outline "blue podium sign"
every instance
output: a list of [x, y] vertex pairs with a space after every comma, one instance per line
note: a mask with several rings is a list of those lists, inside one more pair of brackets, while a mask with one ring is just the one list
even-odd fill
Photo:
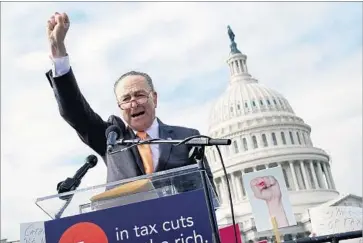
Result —
[[212, 243], [212, 231], [204, 191], [198, 190], [170, 196], [102, 210], [44, 222], [46, 242], [49, 243], [149, 243]]

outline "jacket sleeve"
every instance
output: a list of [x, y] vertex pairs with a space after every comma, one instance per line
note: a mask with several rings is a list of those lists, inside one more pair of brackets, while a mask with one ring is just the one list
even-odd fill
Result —
[[101, 156], [105, 155], [106, 147], [106, 142], [105, 131], [108, 125], [98, 114], [94, 112], [82, 94], [79, 88], [72, 70], [71, 68], [69, 72], [61, 76], [53, 78], [52, 71], [47, 72], [46, 76], [53, 90], [58, 106], [60, 114], [67, 123], [75, 129], [81, 140]]

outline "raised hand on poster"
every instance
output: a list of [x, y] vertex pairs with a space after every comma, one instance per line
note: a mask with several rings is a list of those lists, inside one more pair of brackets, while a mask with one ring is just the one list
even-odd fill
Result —
[[269, 210], [270, 218], [275, 217], [278, 227], [285, 227], [289, 225], [283, 205], [281, 200], [282, 196], [281, 190], [278, 182], [274, 176], [264, 176], [262, 177], [256, 177], [250, 181], [250, 185], [255, 197], [258, 199], [265, 201]]
[[262, 177], [257, 177], [251, 180], [250, 185], [251, 183], [251, 188], [256, 198], [259, 199], [265, 200], [267, 202], [277, 201], [281, 201], [281, 192], [279, 184], [275, 177], [271, 176], [266, 176]]

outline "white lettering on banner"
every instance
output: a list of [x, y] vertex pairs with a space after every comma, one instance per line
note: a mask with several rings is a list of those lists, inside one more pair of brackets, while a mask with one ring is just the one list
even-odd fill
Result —
[[[342, 233], [352, 231], [362, 230], [362, 208], [345, 206], [333, 206], [331, 207], [321, 207], [313, 208], [309, 210], [311, 220], [312, 232], [318, 236], [330, 234]], [[363, 243], [361, 237], [356, 239], [345, 240], [341, 242], [348, 243]]]
[[194, 229], [193, 232], [193, 236], [191, 236], [183, 237], [183, 234], [180, 234], [181, 237], [176, 239], [174, 243], [208, 243], [208, 241], [203, 239], [202, 235], [198, 234]]
[[194, 225], [193, 218], [191, 217], [183, 218], [185, 217], [181, 216], [180, 219], [178, 219], [174, 221], [165, 221], [162, 226], [164, 231], [176, 230], [179, 229], [184, 228], [191, 227]]
[[[157, 224], [152, 224], [154, 225], [140, 226], [142, 227], [134, 226], [133, 230], [134, 229], [136, 237], [145, 236], [154, 234], [158, 234], [158, 231], [155, 229], [156, 225]], [[140, 228], [140, 233], [139, 231]]]
[[119, 231], [117, 227], [115, 228], [116, 232], [116, 237], [117, 241], [118, 241], [122, 240], [121, 241], [125, 239], [129, 239], [129, 234], [127, 230], [121, 230]]
[[[130, 238], [131, 239], [134, 237], [141, 239], [136, 242], [145, 243], [209, 243], [208, 239], [205, 239], [206, 237], [199, 233], [194, 229], [189, 228], [195, 226], [195, 224], [192, 217], [187, 217], [181, 216], [176, 219], [170, 220], [165, 221], [159, 225], [157, 224], [150, 224], [139, 226], [135, 225], [133, 228], [128, 231], [127, 229], [119, 230], [118, 226], [115, 228], [116, 232], [116, 241], [122, 241], [129, 242], [129, 231], [130, 233], [134, 232], [134, 236], [133, 233]], [[189, 234], [183, 233], [177, 233], [178, 235], [174, 236], [166, 235], [169, 239], [156, 240], [152, 238], [154, 234], [159, 234], [158, 230], [161, 232], [159, 233], [177, 231], [188, 228], [193, 231]], [[147, 237], [150, 236], [150, 238]]]

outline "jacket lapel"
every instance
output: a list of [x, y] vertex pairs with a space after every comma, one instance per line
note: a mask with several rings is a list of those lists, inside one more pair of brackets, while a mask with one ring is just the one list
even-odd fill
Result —
[[[171, 144], [163, 143], [165, 144], [159, 144], [160, 155], [158, 165], [156, 169], [155, 168], [155, 172], [164, 170], [170, 157], [171, 149], [173, 145]], [[171, 127], [163, 123], [158, 119], [159, 127], [159, 137], [162, 139], [174, 139], [173, 132]]]
[[[124, 139], [135, 139], [136, 137], [132, 129], [127, 126], [125, 126], [125, 124], [121, 119], [121, 118], [117, 116], [112, 115], [109, 117], [107, 122], [111, 124], [118, 125], [123, 130], [125, 129]], [[129, 149], [129, 151], [123, 151], [126, 152], [131, 152], [134, 158], [136, 163], [142, 174], [145, 174], [145, 172], [142, 160], [138, 151], [137, 146], [135, 146]], [[130, 145], [128, 145], [126, 146], [121, 146], [124, 148], [128, 146]]]
[[[134, 155], [135, 161], [139, 168], [143, 175], [144, 174], [145, 174], [144, 166], [140, 155], [138, 151], [137, 146], [134, 146], [130, 149], [133, 155]], [[133, 129], [127, 128], [129, 138], [131, 139], [135, 139], [136, 137], [136, 136], [132, 130]]]

